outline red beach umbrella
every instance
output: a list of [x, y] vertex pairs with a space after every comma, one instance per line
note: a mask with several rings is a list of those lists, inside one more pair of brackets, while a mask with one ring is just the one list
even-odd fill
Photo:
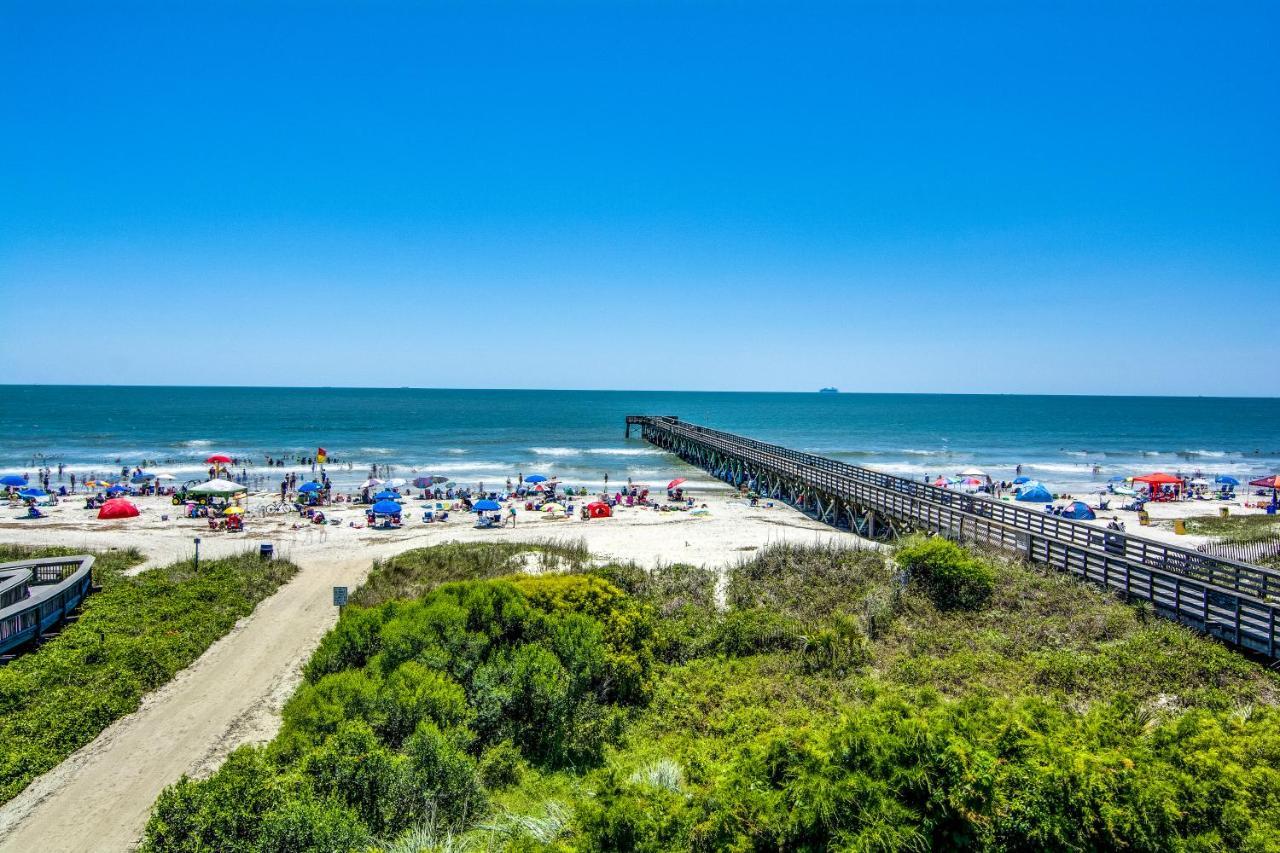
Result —
[[224, 454], [213, 454], [205, 460], [205, 464], [228, 464], [232, 462], [232, 458]]
[[1249, 485], [1256, 486], [1275, 489], [1280, 489], [1280, 475], [1269, 475], [1249, 482]]
[[136, 517], [140, 514], [138, 509], [131, 501], [121, 498], [107, 500], [101, 507], [98, 515], [98, 519], [119, 519]]
[[675, 488], [686, 482], [686, 478], [679, 477], [672, 480], [667, 484], [667, 489], [670, 490]]

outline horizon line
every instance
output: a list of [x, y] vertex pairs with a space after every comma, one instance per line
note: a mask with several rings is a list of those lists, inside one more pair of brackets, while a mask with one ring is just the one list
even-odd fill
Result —
[[[485, 387], [407, 386], [310, 385], [234, 385], [143, 383], [0, 383], [0, 388], [105, 388], [128, 389], [158, 388], [181, 389], [273, 390], [443, 391], [593, 393], [734, 394], [818, 395], [820, 390], [788, 390], [766, 389], [744, 390], [633, 388], [531, 388]], [[1129, 393], [1125, 394], [1029, 392], [949, 392], [927, 391], [838, 391], [834, 396], [942, 396], [965, 397], [1081, 397], [1155, 399], [1275, 400], [1280, 397], [1269, 395], [1221, 395], [1205, 394], [1181, 395]]]

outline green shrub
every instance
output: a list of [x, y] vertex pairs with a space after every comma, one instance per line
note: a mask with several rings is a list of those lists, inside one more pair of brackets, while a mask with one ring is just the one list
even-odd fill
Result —
[[763, 608], [728, 611], [719, 625], [714, 648], [721, 654], [738, 657], [783, 650], [792, 650], [802, 648], [805, 642], [803, 628], [797, 620]]
[[897, 562], [917, 580], [939, 609], [976, 609], [986, 602], [995, 589], [995, 574], [989, 565], [957, 544], [941, 537], [910, 539], [898, 548], [895, 555]]

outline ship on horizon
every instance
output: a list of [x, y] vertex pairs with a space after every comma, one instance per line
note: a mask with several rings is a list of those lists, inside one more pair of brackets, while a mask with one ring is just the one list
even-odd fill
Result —
[[828, 387], [824, 387], [819, 390], [819, 393], [826, 394], [834, 394], [839, 393], [837, 388], [829, 386]]

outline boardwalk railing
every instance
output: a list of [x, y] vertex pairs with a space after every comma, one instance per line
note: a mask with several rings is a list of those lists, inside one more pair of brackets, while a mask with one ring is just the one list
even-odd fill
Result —
[[821, 519], [836, 523], [846, 522], [866, 536], [882, 530], [921, 529], [959, 539], [1005, 548], [1131, 596], [1150, 600], [1157, 612], [1246, 648], [1275, 657], [1280, 644], [1276, 623], [1280, 604], [1280, 574], [1267, 568], [1098, 527], [988, 499], [968, 495], [741, 436], [680, 421], [673, 416], [627, 416], [627, 427], [640, 426], [643, 438], [732, 483], [815, 510]]

